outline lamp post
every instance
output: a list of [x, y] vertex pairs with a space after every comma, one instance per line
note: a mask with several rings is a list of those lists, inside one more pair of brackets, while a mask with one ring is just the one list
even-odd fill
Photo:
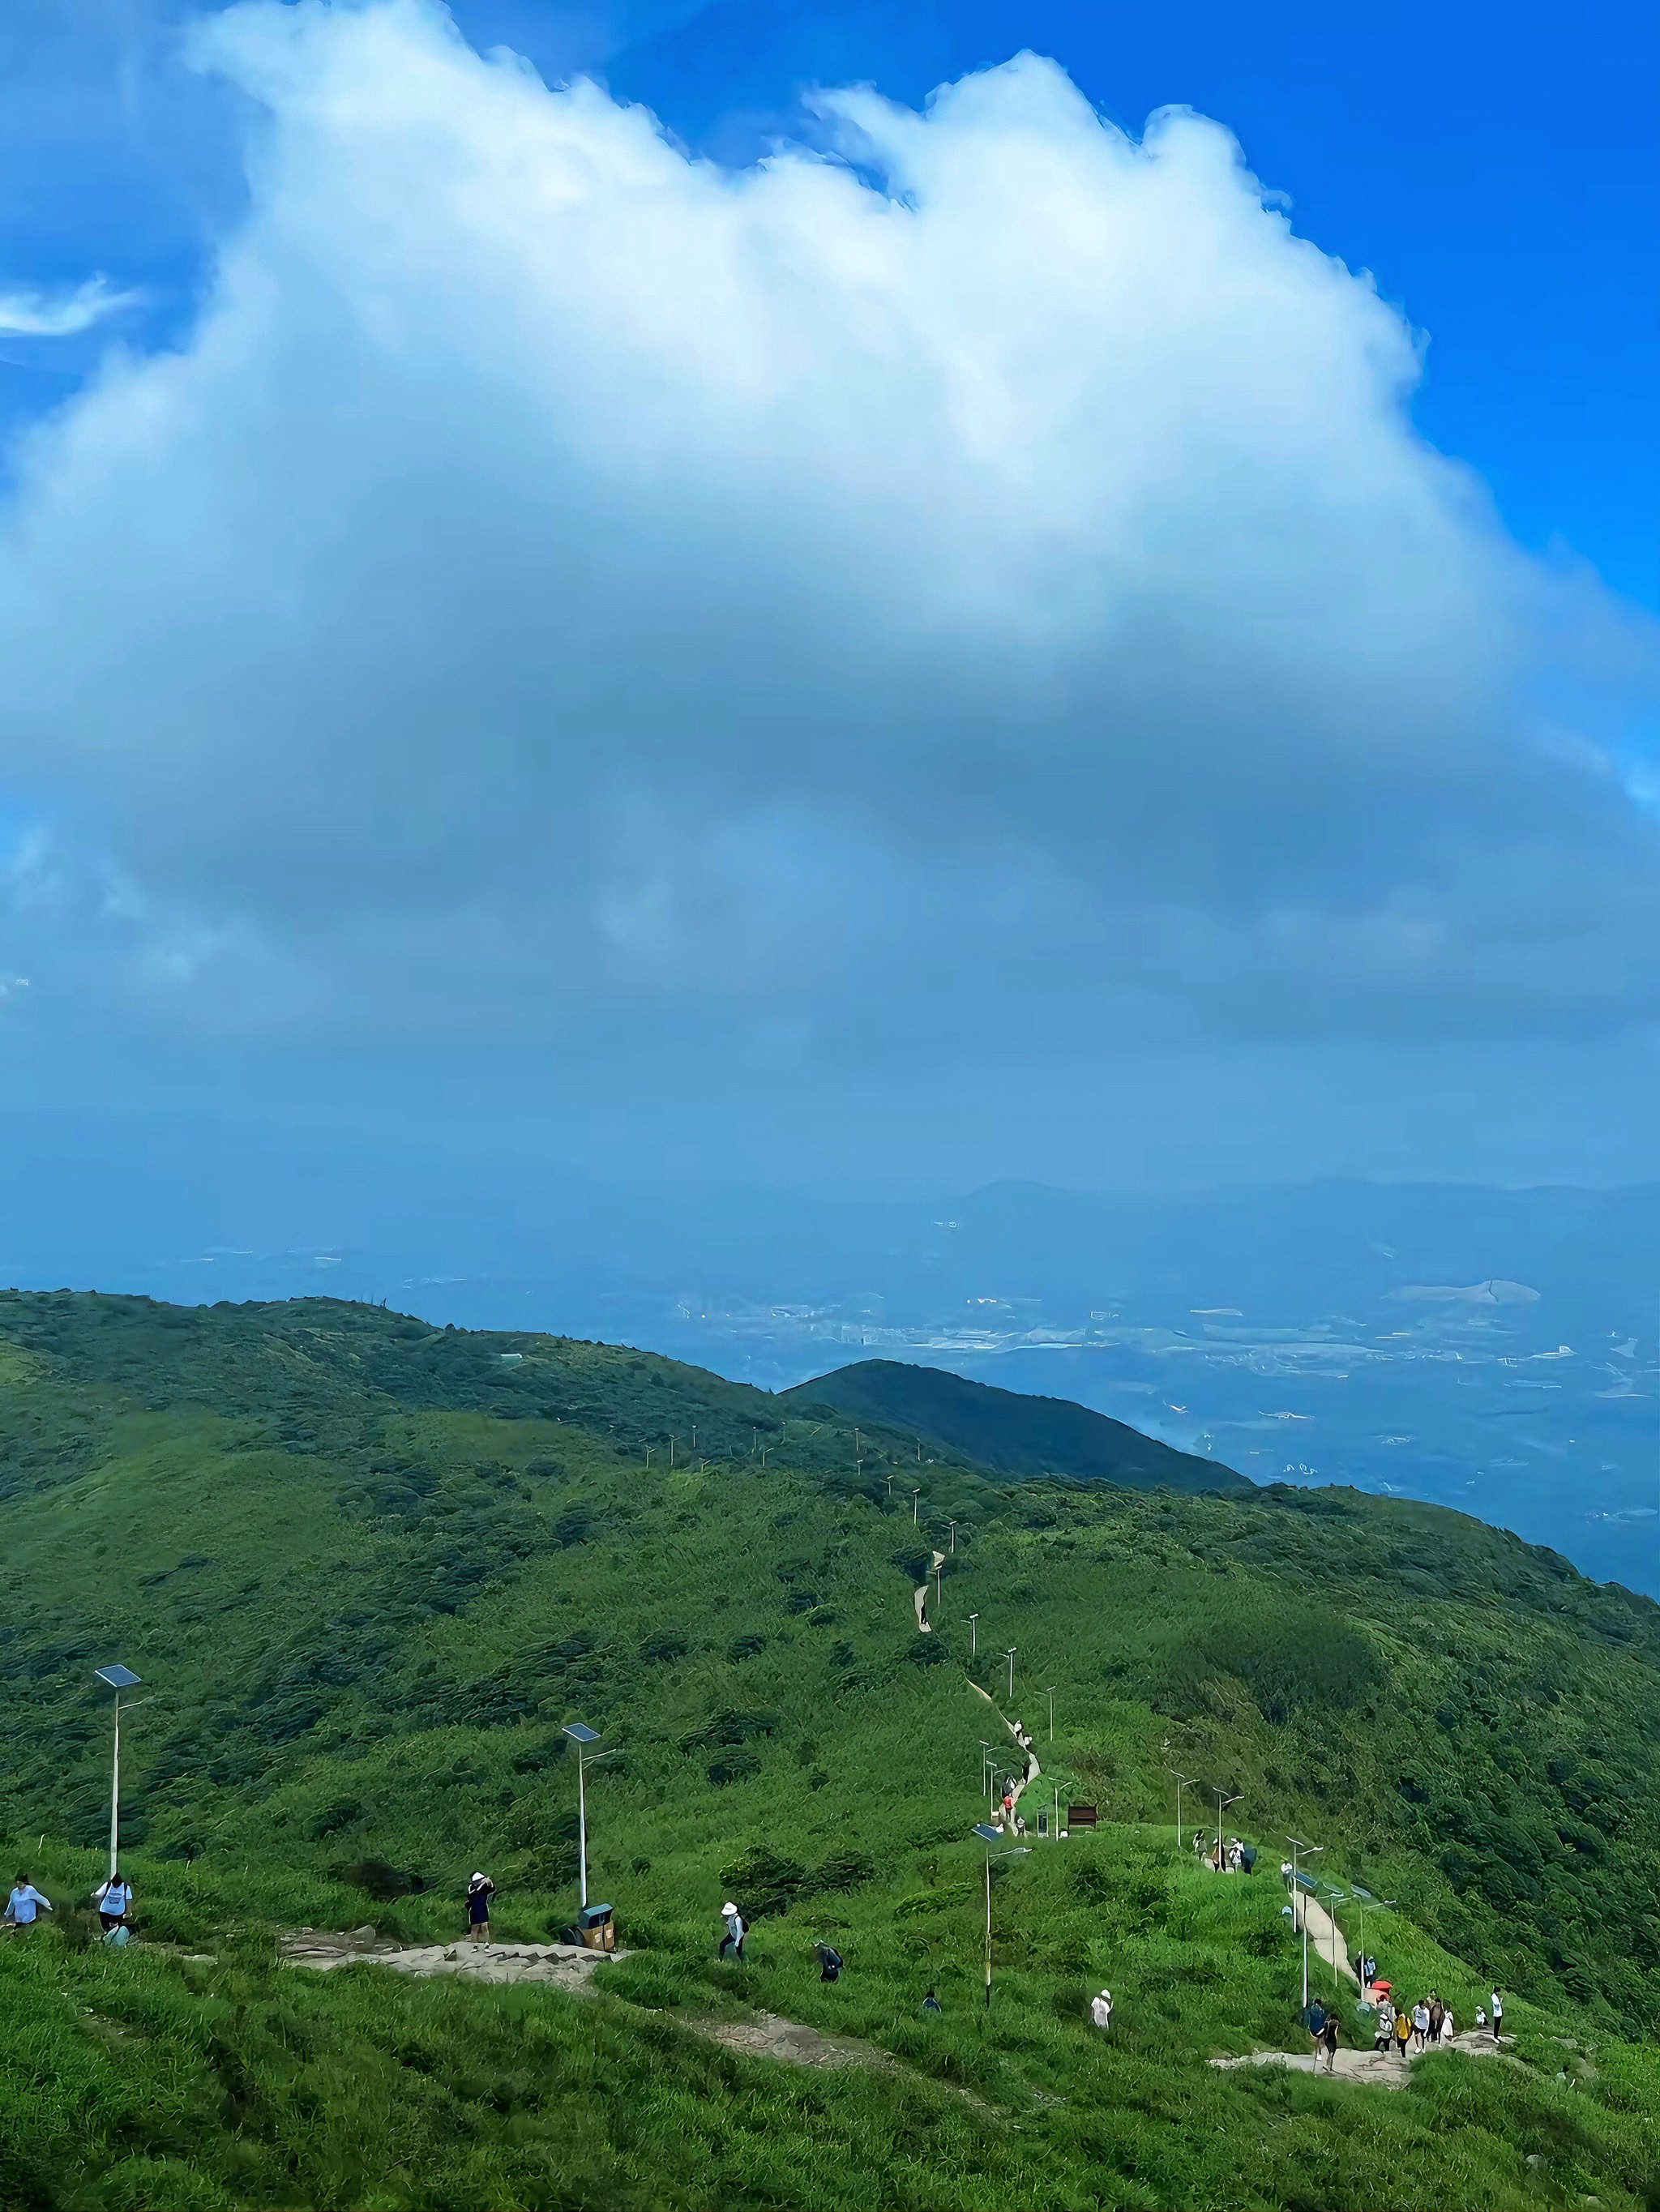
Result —
[[1055, 1686], [1049, 1686], [1046, 1692], [1049, 1701], [1049, 1740], [1052, 1744], [1055, 1735], [1055, 1717], [1054, 1702]]
[[1377, 1900], [1371, 1893], [1357, 1885], [1352, 1885], [1352, 1896], [1359, 1909], [1359, 1948], [1363, 1965], [1367, 1954], [1365, 1939], [1365, 1914], [1369, 1904], [1375, 1911], [1395, 1909], [1397, 1901], [1390, 1899]]
[[958, 1522], [947, 1517], [947, 1526], [950, 1533], [949, 1539], [949, 1550], [953, 1555], [955, 1549], [955, 1535]]
[[112, 1880], [118, 1870], [121, 1692], [140, 1686], [142, 1678], [123, 1665], [117, 1663], [94, 1670], [96, 1676], [114, 1692], [113, 1729], [108, 1875]]
[[918, 1526], [918, 1503], [920, 1497], [920, 1486], [912, 1486], [911, 1492], [913, 1502], [913, 1527]]
[[1184, 1777], [1177, 1771], [1167, 1767], [1165, 1771], [1171, 1773], [1176, 1784], [1177, 1801], [1177, 1846], [1179, 1854], [1182, 1847], [1183, 1832], [1182, 1807], [1182, 1791], [1185, 1786], [1196, 1786], [1195, 1778]]
[[1030, 1855], [1030, 1847], [1018, 1847], [994, 1852], [988, 1848], [990, 1844], [1000, 1839], [1000, 1831], [988, 1823], [976, 1823], [973, 1832], [988, 1844], [985, 1865], [985, 1945], [984, 1961], [985, 1999], [987, 2008], [990, 2008], [992, 1999], [992, 1954], [991, 1867], [994, 1858]]
[[978, 1615], [976, 1611], [968, 1616], [971, 1632], [971, 1659], [977, 1656], [977, 1630], [976, 1626]]
[[1309, 2000], [1306, 1900], [1298, 1881], [1298, 1854], [1311, 1856], [1319, 1854], [1325, 1847], [1312, 1845], [1288, 1834], [1286, 1839], [1292, 1846], [1292, 1894], [1296, 1921], [1301, 1924], [1303, 2008], [1306, 2010]]
[[982, 1753], [982, 1793], [986, 1790], [988, 1783], [988, 1770], [991, 1761], [992, 1745], [985, 1740], [979, 1740]]
[[1005, 1654], [1008, 1661], [1008, 1694], [1012, 1703], [1013, 1686], [1013, 1660], [1016, 1654], [1017, 1647], [1008, 1647]]
[[615, 1750], [588, 1754], [587, 1747], [599, 1741], [599, 1733], [581, 1722], [564, 1725], [563, 1733], [576, 1744], [579, 1766], [579, 1838], [580, 1904], [585, 1909], [588, 1903], [588, 1879], [586, 1825], [585, 1767], [587, 1757], [591, 1755], [595, 1760], [617, 1754]]
[[1240, 1801], [1243, 1793], [1234, 1793], [1228, 1796], [1219, 1786], [1214, 1792], [1217, 1801], [1217, 1825], [1216, 1843], [1218, 1870], [1221, 1870], [1222, 1848], [1221, 1822], [1224, 1810], [1233, 1803]]

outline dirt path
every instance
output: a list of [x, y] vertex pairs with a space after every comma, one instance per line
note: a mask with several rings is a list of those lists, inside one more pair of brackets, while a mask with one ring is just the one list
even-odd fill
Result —
[[1292, 1892], [1293, 1926], [1300, 1935], [1303, 1921], [1298, 1915], [1298, 1907], [1305, 1917], [1310, 1947], [1337, 1973], [1359, 1987], [1359, 1978], [1347, 1955], [1345, 1943], [1341, 1929], [1317, 1899], [1295, 1887]]
[[575, 1991], [587, 1990], [593, 1972], [609, 1959], [626, 1956], [627, 1953], [600, 1954], [576, 1946], [465, 1942], [403, 1948], [384, 1942], [372, 1928], [344, 1932], [302, 1929], [282, 1940], [282, 1951], [289, 1963], [322, 1972], [356, 1963], [371, 1963], [422, 1978], [455, 1976], [497, 1984], [526, 1984], [549, 1985]]
[[[1426, 2059], [1432, 2060], [1445, 2054], [1448, 2045], [1435, 2045], [1422, 2052], [1411, 2052], [1404, 2062], [1394, 2052], [1377, 2052], [1367, 2048], [1340, 2047], [1335, 2056], [1335, 2078], [1391, 2089], [1405, 2087], [1411, 2068]], [[1256, 2066], [1278, 2066], [1305, 2073], [1326, 2073], [1323, 2059], [1317, 2064], [1312, 2050], [1294, 2052], [1258, 2051], [1245, 2055], [1213, 2057], [1209, 2063], [1225, 2070]], [[1495, 2046], [1489, 2036], [1474, 2033], [1456, 2036], [1451, 2051], [1473, 2057], [1506, 2057], [1511, 2063], [1517, 2063], [1502, 2046]]]
[[[925, 1580], [924, 1583], [914, 1590], [914, 1599], [918, 1630], [923, 1633], [933, 1632], [933, 1623], [927, 1616], [927, 1603], [929, 1593], [929, 1581]], [[945, 1564], [946, 1554], [936, 1550], [932, 1553], [931, 1578]]]
[[[1015, 1783], [1012, 1793], [1014, 1802], [1013, 1810], [1018, 1810], [1018, 1801], [1027, 1787], [1039, 1778], [1042, 1770], [1035, 1751], [1029, 1740], [1025, 1741], [1018, 1732], [1018, 1723], [1010, 1722], [996, 1705], [990, 1693], [970, 1679], [967, 1686], [994, 1708], [1008, 1734], [1025, 1752], [1027, 1766], [1024, 1776]], [[996, 1825], [1004, 1825], [1000, 1804], [994, 1816]]]
[[860, 2067], [895, 2071], [898, 2063], [889, 2053], [853, 2038], [828, 2036], [812, 2027], [763, 2012], [742, 2019], [727, 2018], [681, 2022], [702, 2037], [747, 2055], [767, 2057], [802, 2066], [829, 2069]]

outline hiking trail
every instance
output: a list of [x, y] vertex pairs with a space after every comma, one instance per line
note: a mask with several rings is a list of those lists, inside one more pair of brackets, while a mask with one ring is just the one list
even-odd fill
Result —
[[1347, 1957], [1342, 1932], [1324, 1906], [1311, 1894], [1292, 1887], [1293, 1929], [1300, 1935], [1304, 1923], [1298, 1911], [1306, 1914], [1306, 1923], [1311, 1946], [1335, 1972], [1359, 1987], [1359, 1977]]
[[[1391, 2089], [1406, 2087], [1413, 2066], [1450, 2051], [1472, 2057], [1500, 2057], [1513, 2064], [1520, 2064], [1502, 2045], [1495, 2046], [1489, 2034], [1474, 2030], [1456, 2034], [1451, 2045], [1433, 2045], [1423, 2051], [1409, 2051], [1404, 2061], [1394, 2052], [1339, 2045], [1333, 2078]], [[1303, 2073], [1327, 2074], [1323, 2060], [1310, 2050], [1293, 2052], [1260, 2051], [1243, 2055], [1212, 2057], [1208, 2063], [1221, 2069], [1276, 2065]]]
[[[1009, 1819], [1011, 1824], [1017, 1811], [1019, 1799], [1026, 1788], [1039, 1778], [1042, 1770], [1030, 1738], [1018, 1722], [1010, 1722], [997, 1705], [994, 1698], [970, 1678], [966, 1678], [970, 1687], [987, 1703], [991, 1704], [1008, 1733], [1026, 1756], [1026, 1771], [1013, 1784]], [[1004, 1816], [1000, 1803], [994, 1816], [994, 1825], [1004, 1826]]]
[[608, 1960], [626, 1957], [626, 1952], [600, 1953], [574, 1945], [459, 1942], [404, 1948], [385, 1942], [371, 1926], [344, 1932], [305, 1928], [281, 1939], [282, 1954], [290, 1964], [323, 1972], [357, 1963], [369, 1963], [424, 1978], [453, 1976], [494, 1984], [537, 1984], [585, 1992], [595, 1969]]
[[[927, 1603], [929, 1592], [929, 1583], [926, 1578], [924, 1583], [914, 1590], [914, 1600], [918, 1631], [922, 1633], [932, 1633], [933, 1624], [927, 1616]], [[945, 1563], [946, 1554], [935, 1549], [932, 1554], [932, 1562], [929, 1573], [935, 1576]]]

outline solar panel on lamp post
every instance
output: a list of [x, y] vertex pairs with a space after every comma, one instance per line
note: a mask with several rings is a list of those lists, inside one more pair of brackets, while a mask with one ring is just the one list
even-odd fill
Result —
[[119, 1777], [121, 1692], [140, 1686], [142, 1678], [123, 1665], [118, 1663], [94, 1669], [94, 1675], [114, 1692], [113, 1729], [108, 1875], [112, 1880], [118, 1869], [119, 1804]]
[[[579, 1843], [580, 1901], [581, 1907], [586, 1908], [588, 1903], [588, 1890], [585, 1790], [585, 1766], [588, 1747], [599, 1740], [599, 1732], [581, 1723], [565, 1724], [563, 1733], [577, 1745], [579, 1769]], [[616, 1754], [615, 1750], [591, 1754], [596, 1760]]]
[[985, 1946], [984, 1967], [986, 2006], [989, 2010], [992, 2000], [992, 1957], [991, 1865], [994, 1858], [1030, 1855], [1030, 1847], [1019, 1846], [997, 1852], [991, 1851], [988, 1845], [1000, 1839], [1001, 1831], [988, 1823], [976, 1823], [973, 1832], [988, 1844], [985, 1867]]

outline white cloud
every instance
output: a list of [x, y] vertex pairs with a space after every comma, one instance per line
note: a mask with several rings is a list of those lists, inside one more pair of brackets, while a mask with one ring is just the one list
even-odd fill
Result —
[[860, 91], [821, 97], [823, 142], [737, 176], [685, 157], [642, 112], [475, 54], [420, 0], [334, 9], [240, 7], [203, 32], [200, 53], [264, 109], [249, 148], [251, 207], [182, 351], [125, 362], [29, 444], [0, 554], [1, 757], [58, 825], [151, 898], [170, 941], [216, 948], [176, 966], [181, 1005], [237, 1000], [235, 947], [290, 979], [268, 1002], [313, 1018], [322, 989], [356, 1021], [520, 1028], [659, 1000], [787, 1036], [966, 1029], [993, 1010], [1014, 1036], [1138, 1021], [1170, 1032], [1626, 1021], [1654, 1006], [1660, 901], [1654, 834], [1614, 769], [1625, 693], [1648, 645], [1589, 580], [1543, 570], [1506, 541], [1479, 485], [1411, 428], [1419, 342], [1371, 285], [1294, 234], [1217, 125], [1172, 112], [1135, 143], [1098, 119], [1055, 65], [1028, 57], [943, 91], [921, 116]]
[[70, 290], [53, 293], [33, 289], [0, 286], [0, 335], [46, 337], [76, 337], [137, 303], [140, 295], [134, 292], [112, 290], [100, 275]]

